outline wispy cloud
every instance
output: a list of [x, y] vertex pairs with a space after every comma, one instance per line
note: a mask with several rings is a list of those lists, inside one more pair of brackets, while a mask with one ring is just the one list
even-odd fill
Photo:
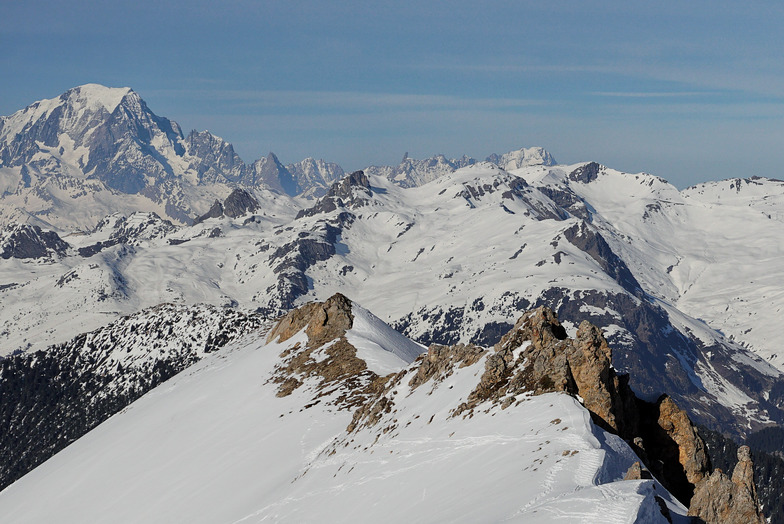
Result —
[[668, 92], [616, 92], [601, 91], [588, 93], [593, 96], [604, 97], [631, 98], [668, 98], [691, 97], [705, 97], [720, 94], [714, 91], [690, 91]]
[[372, 112], [388, 110], [413, 109], [448, 110], [471, 109], [498, 110], [547, 105], [547, 101], [525, 98], [514, 98], [464, 97], [448, 95], [384, 93], [352, 91], [265, 90], [247, 90], [175, 89], [173, 90], [154, 90], [142, 95], [161, 97], [189, 97], [197, 99], [207, 99], [214, 103], [225, 103], [237, 105], [247, 108], [268, 109], [301, 109], [346, 110], [352, 112]]

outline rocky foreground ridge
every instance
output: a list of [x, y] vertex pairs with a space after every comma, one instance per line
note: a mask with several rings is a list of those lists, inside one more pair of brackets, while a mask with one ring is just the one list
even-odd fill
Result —
[[[561, 391], [580, 400], [598, 426], [623, 438], [641, 459], [645, 467], [635, 464], [627, 475], [627, 479], [655, 477], [689, 509], [689, 514], [707, 522], [764, 522], [757, 500], [748, 448], [741, 448], [739, 463], [730, 479], [719, 470], [713, 471], [705, 445], [685, 411], [665, 394], [654, 403], [639, 399], [629, 387], [627, 375], [618, 375], [611, 364], [611, 350], [599, 329], [587, 322], [581, 323], [574, 339], [569, 338], [554, 312], [545, 306], [523, 314], [512, 329], [491, 349], [462, 344], [447, 346], [434, 344], [409, 367], [395, 374], [379, 376], [368, 369], [345, 336], [353, 321], [350, 300], [339, 293], [322, 303], [310, 303], [285, 315], [268, 334], [268, 341], [283, 342], [304, 330], [308, 337], [307, 345], [298, 344], [281, 353], [282, 361], [273, 380], [278, 384], [278, 395], [285, 397], [314, 377], [318, 384], [314, 401], [340, 390], [338, 408], [353, 410], [353, 418], [347, 429], [348, 434], [372, 427], [381, 434], [393, 433], [397, 428], [394, 394], [406, 385], [413, 390], [422, 387], [435, 389], [460, 368], [477, 365], [484, 356], [485, 363], [475, 388], [464, 402], [454, 406], [450, 416], [466, 418], [498, 406], [502, 409], [525, 401], [528, 396]], [[669, 514], [660, 500], [664, 516]]]
[[[47, 350], [0, 361], [3, 452], [13, 467], [3, 473], [6, 483], [63, 447], [63, 451], [0, 493], [0, 509], [34, 522], [49, 521], [66, 496], [73, 522], [104, 521], [109, 514], [128, 521], [144, 521], [156, 507], [184, 518], [197, 507], [217, 513], [204, 521], [277, 518], [294, 522], [308, 521], [311, 509], [334, 520], [367, 521], [367, 515], [347, 512], [346, 503], [385, 493], [393, 498], [375, 518], [397, 509], [412, 518], [423, 510], [431, 511], [425, 521], [520, 519], [546, 523], [566, 510], [576, 521], [641, 522], [679, 521], [688, 514], [703, 522], [761, 522], [749, 454], [743, 449], [731, 478], [712, 467], [704, 444], [685, 412], [666, 396], [652, 403], [639, 400], [610, 364], [611, 350], [598, 328], [584, 321], [571, 339], [551, 309], [542, 307], [526, 312], [492, 349], [469, 344], [421, 346], [413, 342], [339, 293], [324, 302], [310, 302], [279, 318], [272, 329], [257, 316], [244, 316], [229, 308], [161, 306]], [[250, 490], [248, 505], [238, 509], [229, 500], [237, 490]], [[232, 467], [215, 458], [216, 448], [230, 453]], [[120, 508], [127, 495], [138, 502], [134, 508]], [[270, 478], [259, 479], [258, 468], [267, 468]], [[53, 501], [37, 509], [29, 500]], [[201, 500], [204, 485], [210, 485], [208, 500]], [[150, 391], [171, 376], [170, 383]]]

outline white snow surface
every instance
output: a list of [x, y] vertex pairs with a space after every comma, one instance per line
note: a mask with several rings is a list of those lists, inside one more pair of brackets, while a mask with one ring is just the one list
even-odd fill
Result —
[[125, 96], [131, 92], [130, 87], [112, 88], [97, 84], [91, 83], [76, 87], [72, 91], [74, 92], [76, 100], [95, 109], [102, 107], [109, 113], [113, 112]]
[[[471, 392], [484, 368], [484, 360], [460, 369], [439, 384], [426, 383], [413, 391], [407, 385], [417, 366], [412, 366], [389, 397], [395, 409], [377, 425], [346, 434], [352, 412], [335, 408], [336, 391], [319, 398], [310, 381], [285, 398], [277, 397], [275, 384], [267, 383], [282, 350], [307, 341], [303, 332], [280, 344], [248, 338], [211, 355], [155, 389], [0, 493], [0, 513], [6, 522], [23, 523], [145, 522], [234, 523], [273, 522], [600, 522], [604, 523], [665, 522], [654, 497], [662, 497], [678, 522], [686, 511], [654, 480], [622, 481], [623, 474], [637, 458], [622, 440], [594, 426], [587, 411], [576, 400], [562, 393], [522, 398], [508, 408], [478, 409], [473, 417], [450, 417], [451, 410]], [[396, 428], [387, 432], [382, 427], [394, 423]]]
[[381, 376], [396, 372], [406, 365], [414, 361], [421, 353], [425, 352], [427, 348], [407, 338], [396, 331], [370, 312], [357, 304], [352, 303], [353, 324], [351, 329], [346, 332], [347, 341], [357, 349], [357, 356], [365, 361], [369, 370]]

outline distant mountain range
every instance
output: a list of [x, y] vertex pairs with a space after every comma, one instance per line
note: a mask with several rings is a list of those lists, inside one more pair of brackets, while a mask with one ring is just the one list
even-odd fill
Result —
[[[338, 164], [310, 158], [284, 166], [272, 152], [248, 165], [235, 152], [231, 144], [207, 131], [192, 131], [186, 137], [177, 123], [154, 114], [136, 92], [128, 88], [111, 88], [89, 83], [72, 89], [53, 99], [39, 101], [7, 117], [0, 118], [0, 224], [23, 221], [47, 227], [76, 229], [94, 226], [102, 217], [115, 212], [149, 211], [180, 224], [187, 224], [207, 210], [215, 198], [224, 199], [235, 186], [253, 190], [269, 190], [293, 197], [313, 198], [323, 196], [330, 184], [345, 174]], [[415, 162], [406, 156], [399, 166], [373, 167], [369, 172], [384, 173], [404, 187], [416, 186], [476, 161], [468, 158], [450, 161], [441, 156]], [[502, 162], [554, 163], [552, 157], [544, 150], [535, 148], [493, 157]]]

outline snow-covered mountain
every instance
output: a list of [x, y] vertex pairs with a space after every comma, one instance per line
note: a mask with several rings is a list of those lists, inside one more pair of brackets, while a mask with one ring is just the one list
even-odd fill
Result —
[[284, 195], [321, 196], [334, 180], [343, 174], [339, 166], [311, 158], [285, 168], [272, 153], [251, 164], [244, 163], [229, 143], [207, 131], [190, 133], [186, 138], [176, 122], [154, 114], [136, 92], [128, 88], [108, 88], [93, 83], [71, 89], [57, 98], [40, 101], [0, 120], [0, 226], [12, 222], [25, 222], [68, 230], [83, 230], [94, 226], [103, 216], [116, 212], [128, 214], [138, 211], [154, 212], [177, 223], [186, 224], [206, 211], [215, 198], [224, 199], [237, 185], [252, 189], [272, 189]]
[[[665, 487], [678, 488], [678, 477], [701, 493], [714, 488], [701, 441], [679, 409], [666, 399], [658, 419], [622, 406], [623, 384], [611, 369], [606, 344], [593, 326], [582, 324], [576, 340], [564, 339], [561, 326], [546, 308], [524, 315], [494, 351], [472, 346], [432, 346], [425, 356], [416, 357], [424, 348], [404, 338], [366, 310], [338, 295], [323, 303], [310, 303], [282, 318], [265, 339], [251, 332], [157, 387], [0, 493], [0, 513], [13, 522], [98, 522], [240, 522], [390, 521], [453, 522], [497, 521], [538, 522], [566, 521], [653, 522], [685, 521], [687, 510]], [[644, 445], [661, 481], [654, 479], [622, 436], [651, 423], [682, 452], [660, 455], [670, 447], [647, 429], [632, 445]], [[745, 485], [728, 484], [736, 499], [729, 511], [756, 511], [755, 506], [736, 502], [749, 492]], [[554, 347], [563, 347], [568, 360], [550, 360]], [[688, 514], [707, 516], [711, 509], [692, 504]], [[562, 372], [575, 377], [573, 385], [558, 382]]]
[[488, 156], [487, 161], [491, 162], [508, 171], [525, 167], [541, 165], [544, 166], [553, 166], [557, 164], [555, 158], [546, 149], [539, 147], [534, 147], [530, 148], [522, 148], [502, 155], [494, 154]]
[[[230, 143], [208, 131], [191, 131], [186, 137], [176, 122], [154, 114], [136, 92], [128, 88], [110, 88], [95, 84], [87, 84], [69, 90], [56, 98], [39, 101], [9, 116], [0, 118], [0, 225], [19, 222], [67, 231], [89, 229], [110, 213], [153, 212], [177, 224], [186, 224], [207, 212], [212, 202], [225, 198], [234, 188], [241, 187], [249, 191], [264, 189], [289, 197], [316, 198], [324, 195], [331, 184], [346, 174], [338, 164], [310, 158], [284, 166], [273, 152], [250, 163], [244, 163]], [[442, 155], [424, 160], [413, 160], [406, 155], [399, 166], [368, 167], [366, 173], [384, 176], [403, 187], [416, 187], [477, 161], [470, 157], [448, 160]], [[487, 158], [505, 168], [554, 163], [552, 156], [541, 148], [529, 148]]]
[[[766, 425], [784, 423], [784, 392], [774, 339], [762, 337], [775, 325], [775, 308], [762, 308], [748, 316], [744, 301], [726, 303], [722, 308], [683, 307], [705, 277], [722, 271], [692, 272], [708, 257], [737, 257], [737, 264], [751, 264], [761, 277], [775, 280], [781, 270], [773, 263], [780, 233], [768, 198], [766, 215], [746, 206], [746, 228], [757, 228], [753, 249], [739, 236], [734, 247], [727, 243], [729, 223], [715, 242], [703, 232], [723, 222], [710, 222], [710, 205], [650, 175], [627, 175], [593, 163], [568, 166], [528, 166], [510, 173], [486, 161], [448, 173], [418, 188], [403, 188], [384, 177], [354, 173], [335, 183], [326, 195], [304, 210], [270, 191], [257, 197], [258, 211], [225, 215], [223, 203], [192, 227], [177, 227], [149, 214], [115, 216], [90, 233], [62, 237], [68, 247], [39, 258], [9, 258], [1, 264], [0, 338], [4, 352], [38, 350], [101, 326], [111, 319], [165, 302], [235, 306], [275, 317], [302, 303], [349, 291], [397, 328], [420, 342], [494, 344], [512, 324], [519, 311], [545, 304], [575, 323], [586, 319], [602, 327], [615, 348], [616, 368], [632, 373], [634, 389], [649, 400], [667, 391], [703, 425], [740, 435]], [[767, 287], [743, 287], [728, 272], [723, 286], [759, 302], [778, 299]], [[675, 294], [686, 278], [694, 279], [684, 295]], [[731, 319], [738, 335], [730, 336], [724, 319]], [[777, 181], [755, 181], [776, 188]], [[714, 296], [703, 295], [708, 307]]]
[[368, 175], [382, 176], [402, 187], [417, 187], [432, 181], [446, 174], [451, 173], [460, 168], [475, 164], [475, 159], [465, 156], [459, 159], [448, 159], [443, 155], [439, 155], [423, 160], [416, 160], [409, 157], [407, 152], [398, 166], [371, 166], [363, 170]]

